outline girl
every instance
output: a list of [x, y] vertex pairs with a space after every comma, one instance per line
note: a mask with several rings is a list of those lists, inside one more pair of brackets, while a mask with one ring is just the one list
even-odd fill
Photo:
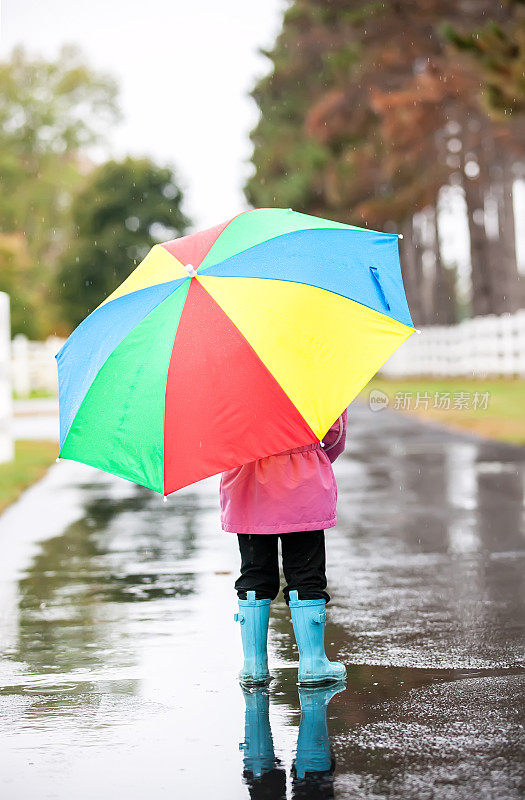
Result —
[[245, 663], [238, 677], [245, 686], [268, 683], [267, 638], [270, 603], [279, 593], [278, 539], [281, 539], [283, 570], [286, 582], [283, 593], [290, 610], [299, 653], [299, 684], [308, 686], [346, 678], [346, 670], [344, 664], [329, 661], [324, 652], [325, 605], [330, 599], [326, 589], [324, 529], [336, 525], [337, 486], [331, 464], [345, 449], [347, 416], [346, 409], [320, 442], [299, 447], [246, 464], [223, 473], [220, 482], [221, 523], [224, 531], [237, 533], [241, 559], [240, 575], [235, 584], [238, 596], [239, 611], [235, 618], [240, 624]]

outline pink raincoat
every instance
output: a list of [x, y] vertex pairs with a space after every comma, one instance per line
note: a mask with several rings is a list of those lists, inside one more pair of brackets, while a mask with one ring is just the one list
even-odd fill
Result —
[[276, 534], [329, 528], [336, 524], [337, 485], [331, 464], [344, 451], [346, 440], [347, 410], [345, 410], [321, 441], [260, 459], [222, 473], [220, 487], [221, 523], [223, 531], [246, 534]]

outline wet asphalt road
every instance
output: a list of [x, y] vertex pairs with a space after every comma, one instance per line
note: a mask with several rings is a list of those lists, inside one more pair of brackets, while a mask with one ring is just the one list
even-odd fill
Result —
[[235, 537], [219, 531], [217, 477], [171, 495], [167, 504], [147, 490], [72, 462], [62, 462], [0, 518], [0, 785], [2, 798], [127, 798], [298, 798], [508, 799], [525, 797], [525, 638], [525, 451], [443, 431], [391, 413], [354, 406], [349, 418], [348, 449], [335, 465], [339, 489], [338, 526], [326, 534], [330, 595], [327, 651], [348, 664], [348, 684], [342, 692], [297, 693], [296, 653], [288, 612], [281, 598], [272, 605], [270, 646], [273, 681], [268, 692], [243, 693], [235, 680], [241, 658], [240, 633], [232, 618], [236, 604], [232, 586], [238, 566]]

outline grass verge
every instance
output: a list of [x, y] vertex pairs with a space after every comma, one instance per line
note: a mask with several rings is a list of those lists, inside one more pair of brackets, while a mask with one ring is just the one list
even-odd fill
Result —
[[15, 501], [24, 490], [44, 475], [47, 469], [56, 458], [58, 451], [58, 443], [54, 441], [38, 441], [20, 440], [15, 443], [15, 458], [10, 462], [0, 464], [0, 513], [9, 505]]
[[452, 428], [460, 429], [512, 444], [525, 445], [525, 379], [490, 379], [486, 380], [417, 378], [403, 379], [387, 379], [377, 375], [365, 388], [359, 397], [362, 402], [368, 403], [371, 390], [376, 389], [385, 393], [389, 401], [389, 407], [424, 420], [438, 422]]

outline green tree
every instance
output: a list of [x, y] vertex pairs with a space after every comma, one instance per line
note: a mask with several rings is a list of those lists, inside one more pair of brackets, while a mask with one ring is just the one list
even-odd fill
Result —
[[[106, 76], [96, 73], [87, 67], [79, 50], [67, 45], [54, 61], [30, 57], [23, 48], [15, 48], [8, 59], [0, 63], [0, 234], [20, 234], [24, 237], [31, 262], [31, 291], [18, 298], [26, 311], [27, 333], [45, 335], [55, 328], [59, 312], [53, 293], [55, 287], [57, 259], [65, 243], [72, 194], [87, 168], [91, 167], [86, 155], [86, 147], [104, 141], [104, 134], [119, 117], [116, 102], [116, 83]], [[24, 293], [25, 277], [20, 284], [20, 291]]]
[[38, 326], [34, 312], [37, 302], [37, 293], [32, 278], [32, 263], [24, 237], [18, 233], [12, 234], [0, 234], [0, 290], [10, 295], [10, 307], [11, 329], [12, 335], [23, 333], [30, 338], [37, 338], [39, 333]]
[[182, 194], [173, 171], [156, 165], [148, 159], [127, 158], [121, 162], [113, 161], [105, 163], [89, 174], [73, 202], [72, 211], [74, 234], [69, 245], [62, 255], [59, 277], [59, 289], [63, 310], [69, 324], [75, 326], [121, 283], [144, 257], [153, 245], [184, 234], [189, 222], [181, 210]]
[[443, 25], [443, 34], [458, 51], [467, 55], [481, 72], [483, 80], [483, 98], [487, 111], [496, 117], [505, 118], [525, 113], [525, 0], [504, 0], [499, 10], [497, 19], [492, 19], [474, 30], [464, 32], [448, 22]]

